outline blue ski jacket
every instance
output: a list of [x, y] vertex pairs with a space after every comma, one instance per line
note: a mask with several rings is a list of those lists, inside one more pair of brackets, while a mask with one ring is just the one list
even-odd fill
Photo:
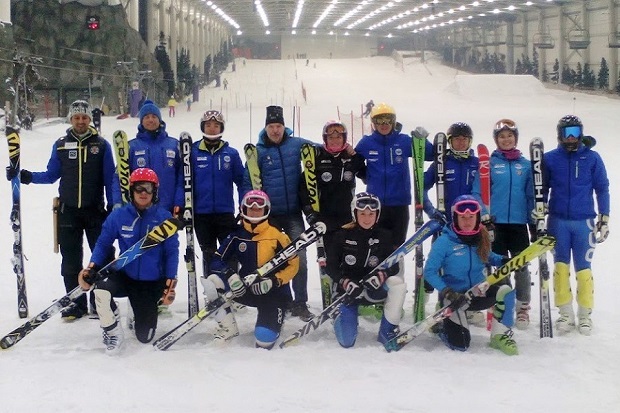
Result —
[[598, 210], [600, 214], [609, 215], [610, 209], [609, 182], [603, 161], [598, 153], [581, 144], [577, 151], [571, 153], [560, 146], [544, 154], [543, 161], [544, 192], [549, 195], [549, 214], [568, 220], [583, 220], [596, 217], [597, 213], [594, 206], [593, 190], [596, 195]]
[[[531, 168], [531, 162], [522, 156], [515, 160], [508, 160], [501, 151], [495, 149], [490, 157], [491, 189], [490, 215], [494, 216], [496, 224], [527, 224], [530, 220], [530, 216], [534, 206], [534, 197], [533, 180]], [[472, 189], [472, 194], [481, 201], [480, 178], [477, 174]], [[490, 212], [485, 210], [482, 214]]]
[[[452, 220], [450, 209], [454, 200], [461, 195], [471, 194], [475, 177], [478, 173], [479, 159], [474, 154], [473, 150], [470, 150], [470, 155], [466, 158], [456, 158], [450, 150], [447, 150], [445, 158], [445, 178], [444, 182], [445, 188], [445, 201], [446, 217], [448, 221]], [[434, 161], [429, 167], [424, 174], [424, 187], [425, 191], [424, 200], [424, 210], [428, 215], [432, 215], [434, 207], [428, 196], [428, 192], [436, 183], [436, 164]]]
[[[162, 120], [160, 128], [155, 132], [147, 132], [142, 125], [138, 125], [138, 132], [135, 138], [129, 141], [129, 161], [130, 171], [145, 167], [154, 170], [158, 177], [159, 181], [158, 197], [160, 205], [171, 212], [175, 206], [184, 206], [183, 177], [183, 166], [180, 154], [179, 141], [175, 138], [169, 136], [165, 129], [165, 124]], [[121, 203], [120, 185], [116, 175], [115, 180], [115, 203]]]
[[[118, 241], [118, 245], [121, 253], [126, 251], [145, 236], [149, 231], [167, 219], [171, 217], [171, 213], [157, 204], [141, 212], [136, 209], [133, 204], [129, 203], [120, 208], [113, 210], [105, 221], [100, 235], [96, 243], [91, 260], [96, 265], [102, 267], [112, 252], [114, 241]], [[179, 245], [178, 234], [175, 234], [160, 244], [145, 251], [140, 257], [124, 266], [122, 270], [131, 278], [140, 281], [154, 281], [165, 278], [176, 279], [179, 260]]]
[[[262, 183], [262, 190], [268, 194], [271, 202], [271, 215], [280, 215], [301, 214], [301, 205], [299, 197], [299, 186], [302, 174], [300, 149], [304, 143], [313, 143], [306, 139], [292, 136], [292, 129], [285, 128], [283, 140], [277, 145], [273, 144], [267, 136], [265, 129], [261, 130], [257, 144], [258, 162]], [[243, 195], [252, 189], [249, 173], [246, 166], [243, 182]]]
[[[424, 278], [436, 289], [440, 291], [447, 287], [451, 287], [454, 291], [463, 293], [475, 285], [485, 280], [485, 264], [477, 254], [477, 247], [464, 244], [454, 232], [451, 225], [446, 225], [443, 229], [442, 233], [432, 245], [431, 250], [427, 257], [424, 269]], [[499, 267], [502, 263], [502, 256], [492, 252], [489, 256], [489, 264]]]
[[225, 213], [235, 213], [235, 207], [233, 192], [233, 183], [236, 185], [240, 203], [242, 189], [244, 168], [238, 151], [230, 146], [228, 142], [220, 141], [219, 145], [213, 149], [209, 148], [202, 139], [193, 143], [191, 151], [191, 161], [193, 177], [193, 199], [194, 213], [202, 214]]

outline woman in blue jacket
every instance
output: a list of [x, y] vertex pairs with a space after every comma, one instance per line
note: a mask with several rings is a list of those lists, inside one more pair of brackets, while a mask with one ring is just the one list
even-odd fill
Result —
[[[533, 181], [530, 161], [525, 158], [517, 148], [519, 133], [516, 123], [509, 119], [501, 119], [494, 126], [493, 135], [497, 148], [492, 154], [490, 159], [491, 191], [490, 211], [482, 212], [494, 216], [494, 237], [492, 249], [496, 253], [513, 257], [529, 246], [528, 224], [530, 219], [530, 212], [534, 207], [534, 198]], [[516, 328], [525, 329], [529, 324], [529, 314], [531, 294], [531, 277], [527, 265], [515, 272], [516, 306]], [[480, 199], [480, 180], [477, 175], [471, 192]], [[510, 283], [509, 277], [504, 281]]]
[[[103, 330], [103, 341], [108, 353], [113, 354], [119, 351], [124, 337], [117, 306], [112, 297], [127, 297], [135, 315], [135, 335], [141, 343], [148, 343], [153, 339], [157, 325], [158, 303], [161, 299], [168, 306], [174, 299], [177, 273], [179, 248], [178, 234], [176, 234], [150, 249], [133, 261], [124, 266], [122, 270], [111, 274], [96, 284], [94, 291], [100, 323]], [[90, 276], [104, 265], [113, 247], [113, 243], [117, 240], [121, 254], [127, 250], [146, 235], [151, 229], [172, 216], [168, 211], [157, 204], [159, 181], [154, 171], [147, 168], [138, 168], [130, 176], [130, 189], [131, 203], [112, 211], [104, 223], [88, 267], [79, 273], [79, 285], [86, 290], [91, 287], [89, 280]]]
[[[424, 278], [440, 292], [439, 299], [442, 306], [453, 303], [458, 309], [448, 318], [444, 320], [439, 336], [450, 349], [464, 351], [468, 349], [471, 340], [465, 309], [477, 311], [493, 307], [493, 316], [490, 346], [509, 355], [518, 354], [517, 346], [512, 337], [512, 330], [515, 293], [509, 285], [488, 285], [485, 281], [485, 272], [487, 264], [499, 266], [503, 263], [503, 256], [491, 252], [491, 243], [488, 231], [481, 221], [481, 206], [473, 195], [463, 195], [456, 198], [451, 209], [452, 223], [446, 226], [441, 235], [432, 245], [424, 270]], [[464, 301], [463, 293], [477, 285], [475, 297], [462, 308], [458, 308]]]

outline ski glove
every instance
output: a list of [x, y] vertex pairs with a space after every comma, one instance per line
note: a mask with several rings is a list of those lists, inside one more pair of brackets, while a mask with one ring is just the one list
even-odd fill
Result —
[[547, 204], [544, 204], [543, 210], [539, 212], [536, 208], [533, 209], [531, 213], [531, 218], [534, 223], [535, 223], [539, 220], [544, 220], [546, 215], [548, 214], [548, 208]]
[[366, 278], [363, 280], [364, 285], [375, 290], [376, 290], [380, 289], [387, 278], [387, 274], [383, 271], [377, 271], [377, 272]]
[[364, 293], [364, 288], [354, 281], [350, 279], [346, 278], [340, 280], [340, 284], [346, 295], [353, 299], [360, 297]]
[[170, 305], [174, 302], [176, 294], [175, 289], [177, 283], [177, 279], [166, 279], [166, 283], [160, 303], [163, 305]]
[[481, 217], [481, 222], [486, 228], [489, 234], [490, 239], [490, 243], [494, 241], [495, 234], [494, 217], [491, 216], [487, 214], [486, 214]]
[[446, 287], [440, 292], [446, 302], [445, 304], [449, 304], [452, 308], [459, 308], [466, 302], [466, 298], [464, 294], [455, 291], [450, 287]]
[[239, 298], [243, 296], [246, 292], [246, 288], [244, 283], [240, 277], [237, 273], [233, 273], [227, 280], [230, 287], [232, 293], [235, 298]]
[[14, 178], [19, 174], [21, 183], [27, 185], [31, 183], [32, 181], [32, 173], [29, 171], [24, 169], [18, 170], [18, 169], [11, 166], [7, 166], [9, 167], [6, 167], [6, 172], [7, 180], [11, 181]]
[[251, 292], [255, 295], [263, 295], [268, 293], [275, 286], [279, 286], [279, 283], [276, 277], [274, 275], [262, 278], [259, 277], [256, 282], [251, 285], [250, 288]]
[[417, 126], [416, 129], [411, 132], [411, 136], [415, 138], [418, 138], [425, 139], [429, 136], [429, 132], [423, 127], [421, 126]]
[[596, 243], [600, 243], [604, 242], [607, 238], [609, 234], [609, 226], [608, 228], [609, 215], [599, 214], [597, 223], [596, 224]]
[[445, 213], [433, 207], [433, 208], [428, 215], [432, 219], [437, 221], [443, 226], [444, 226], [448, 223], [447, 218]]
[[78, 283], [82, 290], [88, 291], [91, 287], [94, 282], [94, 276], [96, 273], [94, 266], [90, 265], [89, 267], [82, 269], [78, 275]]
[[6, 177], [8, 181], [10, 181], [18, 175], [19, 171], [18, 169], [11, 166], [7, 166], [6, 169]]

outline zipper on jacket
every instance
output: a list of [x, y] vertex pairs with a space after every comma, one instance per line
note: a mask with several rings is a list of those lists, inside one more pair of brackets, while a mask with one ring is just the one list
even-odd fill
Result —
[[87, 155], [86, 147], [83, 147], [81, 141], [79, 141], [78, 146], [78, 152], [79, 156], [78, 163], [78, 182], [77, 207], [80, 208], [82, 207], [82, 196], [83, 174], [83, 165], [86, 161]]

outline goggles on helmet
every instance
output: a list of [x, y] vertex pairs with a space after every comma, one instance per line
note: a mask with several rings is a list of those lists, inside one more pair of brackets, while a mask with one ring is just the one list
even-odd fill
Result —
[[328, 127], [325, 134], [327, 137], [336, 136], [340, 136], [345, 135], [346, 131], [345, 132], [344, 128], [336, 126], [332, 126], [334, 127]]
[[355, 209], [360, 210], [369, 209], [372, 211], [376, 211], [380, 209], [380, 202], [378, 199], [374, 198], [361, 198], [356, 200], [355, 205]]
[[498, 122], [497, 122], [494, 128], [494, 132], [498, 133], [503, 130], [509, 130], [514, 132], [517, 128], [516, 124], [513, 121], [505, 119]]
[[143, 193], [152, 194], [154, 193], [154, 184], [150, 182], [139, 182], [141, 183], [136, 183], [133, 187], [133, 191], [139, 194]]
[[481, 210], [480, 206], [477, 202], [469, 200], [465, 200], [456, 203], [453, 207], [453, 211], [459, 215], [470, 214], [478, 214]]
[[262, 208], [266, 207], [268, 203], [267, 199], [261, 196], [249, 196], [243, 199], [243, 206], [244, 206], [248, 208]]
[[372, 120], [372, 122], [376, 125], [394, 125], [394, 121], [395, 119], [393, 115], [376, 115]]
[[578, 139], [582, 134], [582, 127], [577, 125], [573, 126], [567, 126], [562, 128], [561, 131], [562, 134], [561, 137], [564, 140], [569, 139], [571, 136]]

